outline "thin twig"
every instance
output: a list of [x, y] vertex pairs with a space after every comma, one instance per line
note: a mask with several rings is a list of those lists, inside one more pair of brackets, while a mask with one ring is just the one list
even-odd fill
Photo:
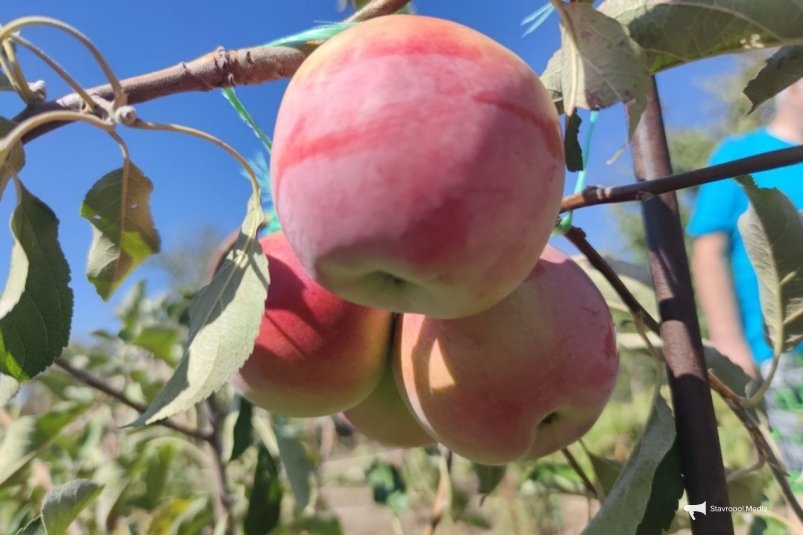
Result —
[[561, 452], [573, 470], [576, 472], [583, 482], [588, 493], [596, 499], [600, 498], [596, 488], [593, 483], [578, 462], [574, 456], [567, 447], [563, 447]]
[[647, 200], [653, 196], [707, 183], [803, 162], [803, 145], [764, 153], [717, 165], [646, 181], [630, 184], [605, 188], [597, 186], [590, 186], [580, 193], [564, 197], [561, 206], [561, 212], [594, 205], [624, 202], [638, 200]]
[[803, 523], [803, 509], [797, 499], [787, 479], [787, 474], [783, 464], [779, 461], [771, 447], [753, 418], [748, 411], [742, 404], [740, 396], [737, 395], [729, 388], [713, 373], [709, 370], [708, 377], [710, 385], [720, 396], [745, 427], [760, 456], [766, 460], [772, 474], [779, 486], [788, 505], [793, 511], [798, 519]]
[[[120, 81], [128, 104], [136, 104], [179, 93], [209, 91], [215, 89], [245, 85], [255, 85], [291, 77], [310, 53], [315, 49], [316, 45], [307, 45], [300, 49], [289, 47], [268, 47], [260, 45], [236, 50], [227, 50], [221, 47], [189, 62], [182, 62], [171, 67]], [[47, 111], [62, 110], [80, 111], [84, 101], [75, 93], [71, 93], [56, 100], [29, 106], [12, 120], [18, 122]], [[361, 21], [395, 12], [405, 6], [410, 0], [374, 0], [345, 21]], [[27, 133], [23, 140], [24, 144], [66, 123], [51, 122]], [[86, 90], [99, 99], [111, 101], [116, 96], [111, 85], [107, 84]]]
[[656, 319], [652, 317], [630, 291], [618, 275], [609, 264], [588, 241], [585, 233], [582, 229], [573, 226], [566, 232], [565, 236], [573, 244], [606, 279], [635, 316], [643, 322], [653, 332], [660, 334], [660, 326]]
[[437, 527], [441, 521], [450, 501], [451, 475], [452, 460], [453, 454], [451, 450], [442, 448], [442, 457], [440, 467], [440, 474], [438, 486], [429, 523], [424, 530], [423, 535], [433, 535]]
[[[147, 406], [131, 399], [122, 392], [110, 386], [102, 380], [84, 371], [74, 367], [62, 358], [58, 358], [54, 363], [67, 373], [87, 385], [117, 400], [127, 406], [143, 414], [147, 410]], [[211, 433], [206, 433], [196, 428], [186, 426], [182, 424], [168, 420], [160, 420], [158, 424], [196, 439], [207, 442], [211, 440]]]

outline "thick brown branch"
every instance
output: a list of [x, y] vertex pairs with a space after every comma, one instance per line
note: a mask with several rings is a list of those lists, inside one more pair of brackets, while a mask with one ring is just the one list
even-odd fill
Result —
[[[299, 49], [288, 47], [269, 47], [261, 46], [232, 50], [218, 49], [189, 62], [184, 62], [158, 71], [129, 78], [121, 82], [129, 104], [136, 104], [179, 93], [203, 91], [241, 85], [255, 85], [292, 76], [307, 56], [316, 46], [310, 45]], [[13, 121], [20, 121], [48, 111], [61, 110], [81, 111], [83, 102], [79, 96], [73, 93], [56, 100], [30, 106], [14, 117]], [[347, 21], [360, 21], [395, 12], [405, 6], [410, 0], [375, 0], [347, 19]], [[22, 140], [27, 142], [64, 124], [53, 122], [32, 130]], [[105, 101], [114, 98], [111, 86], [107, 84], [87, 90], [92, 94]]]
[[[74, 367], [61, 357], [55, 361], [55, 364], [61, 368], [67, 373], [85, 384], [117, 400], [127, 406], [141, 413], [146, 412], [147, 406], [131, 399], [122, 392], [109, 386], [106, 382], [84, 371]], [[203, 432], [199, 429], [188, 427], [178, 423], [168, 420], [160, 420], [158, 424], [191, 437], [205, 442], [211, 440], [211, 435]]]
[[639, 200], [648, 200], [653, 196], [745, 174], [758, 172], [803, 162], [803, 145], [765, 153], [726, 163], [646, 181], [620, 186], [604, 188], [597, 186], [589, 186], [583, 192], [565, 197], [561, 205], [562, 212], [588, 206]]

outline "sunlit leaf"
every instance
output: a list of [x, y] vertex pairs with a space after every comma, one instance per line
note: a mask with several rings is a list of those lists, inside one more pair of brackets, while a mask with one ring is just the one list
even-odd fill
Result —
[[[25, 163], [25, 155], [22, 145], [19, 141], [0, 154], [0, 199], [2, 199], [4, 190], [10, 178], [19, 172], [23, 167]], [[4, 118], [0, 117], [0, 139], [6, 136], [17, 124]], [[2, 78], [0, 78], [0, 90], [2, 90]]]
[[73, 293], [69, 286], [70, 271], [58, 240], [58, 220], [50, 208], [24, 188], [21, 182], [17, 181], [18, 202], [11, 219], [11, 228], [14, 241], [11, 254], [11, 265], [6, 286], [0, 298], [0, 373], [6, 374], [19, 381], [28, 380], [48, 367], [68, 344], [73, 310]]
[[750, 199], [750, 208], [739, 218], [738, 226], [750, 259], [758, 275], [760, 299], [770, 344], [776, 354], [790, 350], [803, 340], [803, 246], [803, 225], [796, 209], [789, 199], [780, 190], [758, 188], [749, 175], [737, 178]]
[[107, 300], [119, 285], [138, 264], [160, 250], [160, 239], [151, 216], [150, 197], [153, 187], [152, 183], [135, 165], [131, 164], [107, 174], [94, 184], [86, 196], [81, 207], [81, 215], [93, 225], [93, 240], [88, 259], [87, 274], [99, 295]]
[[[671, 451], [675, 440], [675, 428], [672, 413], [662, 397], [656, 396], [652, 411], [642, 436], [610, 492], [602, 504], [602, 508], [594, 517], [584, 532], [585, 535], [620, 533], [636, 533], [645, 515], [652, 495], [657, 487], [665, 483], [654, 480], [659, 466]], [[667, 492], [679, 499], [683, 492], [682, 480], [678, 490], [674, 485], [668, 489], [660, 489], [662, 495]]]
[[0, 486], [35, 458], [56, 438], [63, 428], [80, 416], [88, 409], [90, 405], [66, 402], [52, 408], [46, 413], [38, 417], [30, 416], [23, 416], [16, 419], [4, 432], [0, 446]]
[[97, 497], [104, 487], [90, 480], [81, 479], [66, 483], [49, 491], [45, 497], [42, 507], [42, 518], [48, 535], [63, 535], [81, 511], [90, 505]]
[[173, 375], [145, 413], [138, 418], [132, 425], [150, 424], [189, 408], [223, 386], [243, 364], [252, 351], [263, 315], [268, 285], [267, 259], [254, 237], [263, 217], [258, 200], [252, 198], [242, 229], [232, 249], [225, 258], [210, 284], [200, 290], [189, 306], [189, 338], [181, 360]]
[[297, 47], [312, 44], [319, 44], [331, 38], [357, 23], [349, 22], [337, 22], [339, 23], [326, 24], [295, 34], [274, 40], [264, 46], [278, 46]]
[[694, 0], [605, 0], [599, 7], [600, 11], [624, 24], [628, 29], [631, 37], [645, 50], [651, 73], [656, 71], [693, 60], [745, 49], [778, 46], [803, 38], [803, 25], [801, 19], [803, 8], [797, 0], [775, 0], [769, 3], [753, 0], [712, 0], [703, 2]]
[[[637, 43], [631, 39], [621, 23], [594, 9], [592, 5], [580, 2], [561, 5], [561, 49], [558, 55], [550, 61], [544, 73], [554, 93], [556, 83], [559, 79], [565, 115], [572, 115], [577, 107], [594, 110], [608, 107], [620, 101], [628, 106], [629, 130], [632, 134], [645, 107], [650, 80], [643, 52]], [[559, 76], [552, 73], [550, 69], [558, 69]]]
[[743, 93], [749, 98], [752, 103], [750, 113], [763, 103], [777, 95], [782, 90], [803, 77], [803, 45], [784, 47], [778, 50], [767, 60], [765, 65], [753, 79], [749, 81]]
[[277, 464], [266, 448], [263, 446], [259, 448], [258, 457], [254, 478], [250, 493], [248, 509], [244, 522], [244, 528], [246, 535], [267, 535], [278, 524], [281, 510], [282, 489]]

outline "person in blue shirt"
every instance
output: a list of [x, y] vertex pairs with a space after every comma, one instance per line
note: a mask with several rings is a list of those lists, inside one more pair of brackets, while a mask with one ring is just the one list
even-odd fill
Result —
[[[749, 259], [737, 226], [738, 217], [748, 208], [748, 199], [742, 188], [732, 178], [701, 186], [686, 232], [692, 237], [691, 266], [697, 296], [708, 325], [709, 337], [719, 352], [727, 356], [753, 378], [765, 375], [772, 361], [773, 353], [766, 339], [756, 274]], [[799, 350], [782, 357], [771, 389], [765, 398], [769, 419], [788, 470], [793, 473], [803, 471], [803, 353]], [[728, 138], [711, 154], [710, 165], [718, 164], [766, 152], [803, 144], [803, 78], [780, 93], [776, 98], [776, 111], [767, 126], [749, 133]], [[753, 174], [758, 187], [777, 188], [786, 194], [798, 209], [803, 208], [803, 163]]]

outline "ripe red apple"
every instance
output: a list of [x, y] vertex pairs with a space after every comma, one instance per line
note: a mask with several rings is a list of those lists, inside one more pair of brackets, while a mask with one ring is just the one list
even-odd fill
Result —
[[349, 303], [321, 287], [306, 275], [282, 233], [274, 233], [262, 239], [260, 243], [269, 261], [270, 282], [264, 315], [253, 352], [233, 380], [234, 387], [245, 397], [255, 404], [277, 414], [300, 417], [322, 416], [338, 412], [359, 403], [375, 389], [386, 367], [390, 348], [392, 318], [389, 312]]
[[611, 314], [601, 294], [581, 268], [558, 250], [548, 246], [526, 280], [510, 295], [490, 309], [474, 316], [453, 320], [439, 320], [415, 314], [404, 314], [396, 329], [394, 368], [404, 398], [417, 418], [435, 438], [456, 453], [474, 461], [487, 464], [498, 464], [541, 457], [576, 441], [592, 426], [602, 411], [614, 386], [618, 365], [618, 357]]
[[271, 166], [272, 185], [279, 220], [303, 266], [321, 285], [350, 301], [400, 312], [411, 311], [443, 318], [462, 317], [486, 309], [514, 290], [535, 264], [557, 219], [564, 181], [564, 156], [558, 114], [539, 78], [520, 58], [490, 38], [454, 22], [414, 15], [391, 15], [360, 23], [327, 41], [304, 62], [288, 86], [277, 117]]
[[389, 446], [406, 447], [408, 448], [433, 444], [434, 440], [422, 427], [420, 423], [414, 418], [401, 396], [395, 381], [392, 368], [389, 364], [378, 386], [366, 399], [343, 413], [347, 421], [360, 433], [370, 438]]

